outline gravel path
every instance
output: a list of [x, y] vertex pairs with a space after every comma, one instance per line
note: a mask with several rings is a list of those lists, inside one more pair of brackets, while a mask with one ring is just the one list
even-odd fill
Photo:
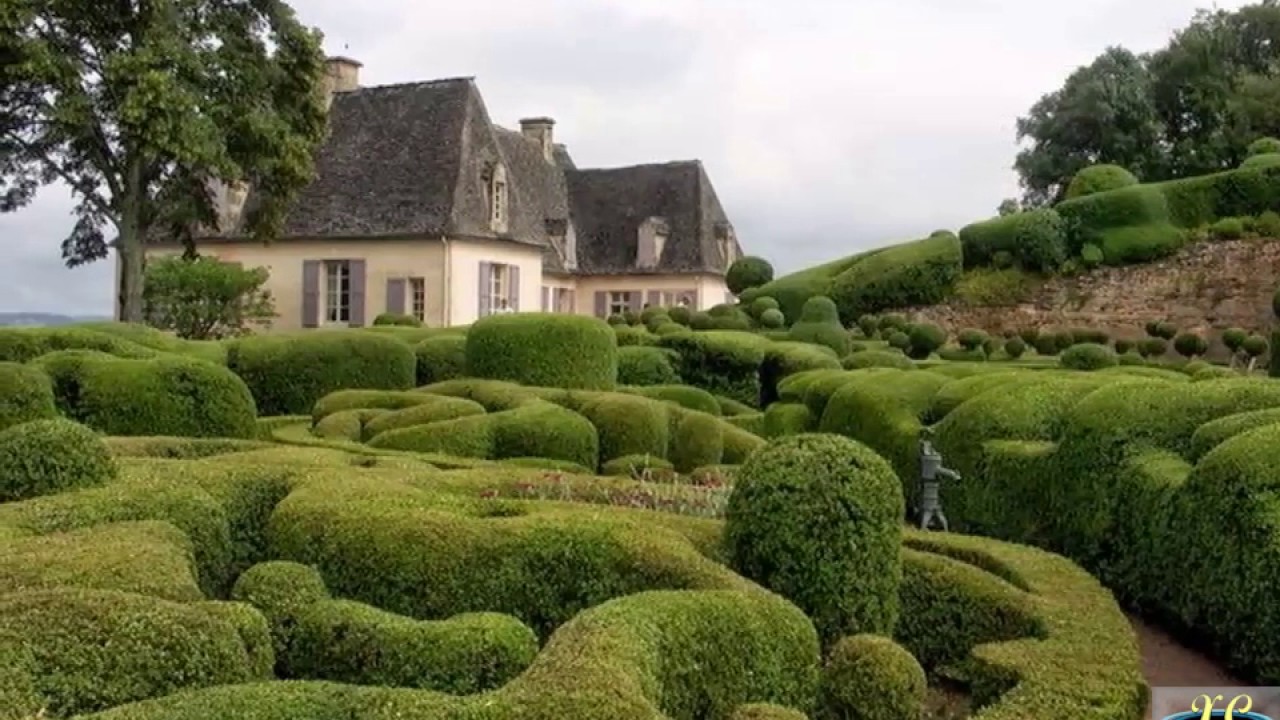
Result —
[[[1129, 613], [1128, 618], [1135, 631], [1139, 641], [1144, 676], [1150, 687], [1161, 686], [1244, 686], [1248, 684], [1233, 676], [1206, 655], [1185, 646], [1166, 632]], [[1144, 712], [1143, 719], [1149, 717], [1149, 713]]]

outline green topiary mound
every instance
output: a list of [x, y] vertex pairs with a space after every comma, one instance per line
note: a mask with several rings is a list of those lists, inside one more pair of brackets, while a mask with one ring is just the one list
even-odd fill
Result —
[[1073, 178], [1069, 184], [1065, 196], [1067, 200], [1139, 184], [1139, 180], [1125, 168], [1111, 164], [1100, 164], [1087, 167], [1079, 171]]
[[104, 440], [89, 428], [66, 419], [56, 418], [21, 423], [0, 431], [0, 502], [18, 500], [104, 484], [116, 476], [116, 465]]
[[1074, 345], [1062, 352], [1059, 361], [1061, 366], [1069, 369], [1087, 371], [1096, 370], [1117, 365], [1118, 361], [1116, 354], [1109, 346], [1093, 343], [1083, 343]]
[[424, 339], [414, 346], [416, 358], [416, 383], [420, 386], [453, 379], [465, 376], [466, 364], [465, 350], [466, 338], [462, 335], [443, 335]]
[[466, 353], [468, 376], [505, 380], [533, 386], [605, 390], [612, 389], [617, 384], [618, 364], [617, 335], [607, 324], [591, 317], [553, 314], [528, 313], [488, 316], [476, 322], [467, 333]]
[[[892, 467], [869, 447], [848, 438], [827, 434], [801, 434], [779, 439], [751, 454], [741, 468], [726, 511], [725, 542], [732, 565], [740, 573], [791, 599], [813, 619], [820, 635], [829, 642], [845, 634], [864, 632], [891, 633], [898, 614], [898, 590], [902, 575], [899, 552], [905, 508], [902, 487]], [[832, 553], [832, 548], [848, 548], [847, 552]]]
[[830, 298], [823, 296], [815, 296], [807, 300], [803, 307], [800, 319], [790, 329], [789, 336], [792, 341], [810, 343], [830, 347], [839, 357], [848, 354], [850, 347], [850, 337], [840, 322], [839, 315], [835, 304]]
[[49, 376], [38, 367], [8, 362], [0, 362], [0, 430], [16, 424], [39, 419], [52, 418], [57, 416], [53, 388]]
[[762, 258], [754, 256], [745, 256], [734, 261], [727, 271], [725, 279], [726, 285], [730, 292], [736, 295], [750, 288], [758, 287], [773, 280], [774, 274], [774, 269], [768, 261]]
[[851, 720], [900, 720], [904, 718], [920, 718], [923, 714], [926, 689], [926, 675], [918, 661], [905, 649], [887, 637], [867, 634], [842, 638], [832, 649], [825, 665], [821, 688], [823, 717]]

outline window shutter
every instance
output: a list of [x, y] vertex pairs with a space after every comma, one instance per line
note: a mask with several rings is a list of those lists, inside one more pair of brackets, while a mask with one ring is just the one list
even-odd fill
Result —
[[608, 314], [608, 302], [607, 293], [603, 291], [597, 291], [595, 294], [595, 313], [597, 317], [603, 318], [607, 318]]
[[391, 313], [404, 314], [406, 305], [406, 280], [403, 278], [392, 278], [387, 280], [386, 293], [386, 312]]
[[319, 297], [321, 262], [317, 260], [303, 260], [301, 327], [314, 328], [319, 326]]
[[348, 260], [351, 275], [350, 280], [350, 319], [349, 326], [354, 327], [361, 327], [365, 325], [366, 287], [366, 262], [361, 259]]
[[576, 290], [572, 289], [567, 291], [564, 298], [565, 302], [558, 310], [566, 312], [576, 313], [576, 305], [575, 301], [576, 295]]
[[508, 265], [508, 280], [509, 284], [508, 291], [508, 302], [511, 309], [515, 312], [519, 312], [521, 308], [519, 303], [520, 291], [520, 268], [516, 265]]
[[478, 268], [479, 279], [477, 296], [478, 306], [478, 317], [484, 317], [488, 315], [490, 311], [490, 299], [489, 295], [490, 287], [491, 263], [480, 261]]
[[643, 298], [643, 291], [631, 291], [628, 296], [628, 308], [633, 312], [639, 312], [642, 310]]
[[651, 290], [647, 292], [648, 298], [647, 303], [652, 306], [657, 307], [661, 305], [662, 299], [662, 291]]
[[550, 301], [551, 289], [547, 286], [543, 285], [541, 292], [541, 308], [544, 313], [550, 310]]

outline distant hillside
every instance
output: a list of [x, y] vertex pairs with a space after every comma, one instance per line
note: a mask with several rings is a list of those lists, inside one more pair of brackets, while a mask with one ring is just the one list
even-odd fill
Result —
[[51, 313], [29, 312], [0, 312], [0, 326], [52, 326], [91, 322], [106, 321], [112, 319], [108, 316], [70, 316]]

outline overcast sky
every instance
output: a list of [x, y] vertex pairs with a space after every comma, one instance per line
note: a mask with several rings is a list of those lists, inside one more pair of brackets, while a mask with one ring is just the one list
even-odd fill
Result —
[[[1110, 44], [1142, 51], [1159, 47], [1208, 0], [794, 0], [472, 0], [457, 4], [411, 0], [294, 0], [301, 18], [325, 31], [327, 51], [363, 61], [361, 84], [369, 85], [474, 75], [494, 121], [515, 129], [519, 117], [546, 115], [556, 119], [556, 140], [565, 143], [580, 168], [697, 158], [703, 161], [747, 252], [771, 258], [780, 273], [865, 249], [919, 237], [991, 215], [1002, 198], [1016, 195], [1014, 124], [1019, 114]], [[62, 265], [58, 245], [71, 226], [69, 191], [50, 186], [31, 207], [0, 218], [7, 262], [0, 265], [0, 311], [46, 311], [73, 314], [111, 314], [111, 262], [69, 271]], [[1218, 5], [1231, 9], [1245, 3], [1227, 0]]]

